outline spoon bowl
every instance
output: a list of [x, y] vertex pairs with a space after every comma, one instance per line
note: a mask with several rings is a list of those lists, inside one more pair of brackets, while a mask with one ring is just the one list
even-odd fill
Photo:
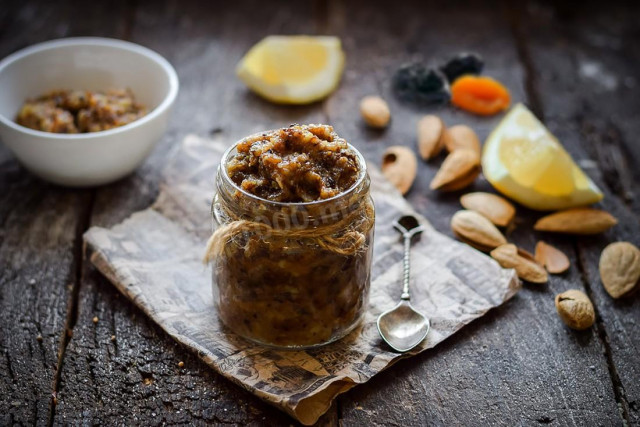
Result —
[[399, 352], [405, 352], [412, 349], [425, 339], [428, 333], [430, 328], [429, 320], [421, 313], [415, 310], [408, 301], [402, 300], [397, 306], [392, 309], [385, 312], [379, 316], [377, 323], [378, 329], [381, 335], [390, 347]]

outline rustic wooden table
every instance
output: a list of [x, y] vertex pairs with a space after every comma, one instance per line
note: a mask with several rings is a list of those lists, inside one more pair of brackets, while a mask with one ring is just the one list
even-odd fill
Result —
[[[401, 363], [340, 397], [319, 424], [336, 425], [616, 425], [640, 423], [640, 297], [614, 301], [603, 290], [596, 267], [601, 249], [610, 241], [626, 239], [640, 245], [640, 199], [637, 194], [640, 171], [640, 96], [640, 7], [616, 7], [601, 1], [574, 8], [559, 8], [550, 2], [391, 2], [353, 1], [281, 2], [238, 0], [226, 5], [185, 1], [122, 1], [110, 2], [0, 2], [0, 58], [30, 44], [54, 38], [89, 35], [123, 38], [148, 46], [168, 58], [177, 70], [182, 84], [169, 132], [137, 173], [113, 185], [76, 191], [46, 184], [26, 172], [3, 146], [0, 154], [0, 424], [160, 424], [195, 423], [280, 425], [293, 423], [292, 419], [214, 373], [193, 354], [180, 347], [126, 299], [82, 257], [82, 233], [92, 225], [110, 226], [152, 203], [158, 191], [159, 176], [170, 149], [189, 132], [231, 142], [252, 131], [300, 122], [328, 122], [377, 163], [384, 147], [395, 143], [415, 147], [415, 122], [426, 111], [437, 111], [448, 124], [470, 123], [484, 139], [499, 118], [481, 119], [450, 108], [419, 110], [395, 101], [390, 89], [390, 76], [401, 63], [416, 58], [431, 64], [460, 51], [478, 51], [486, 59], [486, 73], [507, 84], [515, 100], [525, 102], [539, 115], [607, 195], [602, 206], [621, 220], [618, 226], [601, 236], [582, 238], [543, 237], [569, 254], [573, 265], [567, 275], [553, 276], [547, 286], [526, 285], [514, 299], [467, 327], [433, 350]], [[234, 66], [247, 49], [266, 34], [339, 34], [348, 56], [341, 87], [326, 101], [305, 107], [278, 107], [253, 96], [234, 76]], [[448, 220], [458, 206], [458, 194], [438, 195], [427, 188], [438, 161], [420, 164], [418, 180], [407, 197], [439, 230], [450, 235]], [[570, 288], [582, 289], [594, 300], [598, 321], [592, 329], [579, 333], [567, 329], [555, 315], [554, 294]], [[380, 94], [390, 101], [394, 121], [385, 132], [368, 131], [359, 119], [358, 102], [366, 94]], [[537, 215], [520, 207], [516, 227], [508, 238], [530, 250], [541, 236], [529, 231]], [[478, 180], [476, 189], [489, 189], [486, 181]]]

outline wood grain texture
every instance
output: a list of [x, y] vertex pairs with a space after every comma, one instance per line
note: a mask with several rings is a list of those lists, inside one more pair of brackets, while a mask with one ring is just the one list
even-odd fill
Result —
[[640, 48], [637, 42], [640, 32], [640, 24], [637, 17], [640, 12], [640, 5], [630, 2], [614, 7], [603, 2], [589, 1], [579, 8], [557, 5], [543, 1], [530, 1], [519, 9], [519, 37], [528, 47], [532, 82], [543, 101], [542, 112], [550, 126], [556, 126], [560, 137], [569, 134], [579, 136], [583, 156], [596, 163], [586, 166], [601, 171], [603, 182], [611, 192], [639, 213], [640, 203], [637, 185], [640, 180], [640, 171], [632, 166], [640, 163], [640, 145], [636, 143], [640, 128], [635, 111], [640, 107], [640, 100], [634, 95], [639, 84]]
[[[373, 380], [369, 387], [357, 388], [340, 399], [342, 421], [348, 425], [383, 425], [387, 424], [426, 425], [521, 424], [555, 422], [562, 424], [602, 423], [609, 426], [620, 421], [603, 345], [596, 329], [578, 335], [567, 329], [556, 316], [553, 301], [555, 294], [570, 287], [585, 290], [579, 269], [574, 267], [569, 274], [552, 278], [548, 286], [528, 285], [513, 301], [454, 336], [452, 342], [436, 349], [416, 363], [407, 362]], [[390, 77], [399, 64], [417, 58], [432, 66], [455, 52], [470, 50], [480, 52], [486, 58], [486, 73], [507, 84], [516, 101], [526, 101], [525, 75], [504, 9], [498, 4], [488, 12], [486, 6], [461, 8], [444, 2], [423, 7], [413, 4], [368, 9], [362, 4], [350, 2], [346, 5], [336, 5], [330, 22], [345, 23], [335, 29], [350, 48], [350, 65], [343, 85], [328, 102], [328, 118], [338, 131], [352, 139], [371, 161], [379, 164], [382, 150], [386, 145], [399, 144], [416, 147], [415, 127], [420, 116], [427, 113], [438, 113], [448, 125], [463, 123], [475, 128], [483, 140], [499, 118], [478, 118], [450, 108], [417, 109], [397, 101], [390, 90]], [[449, 233], [449, 218], [459, 208], [459, 193], [444, 195], [428, 190], [428, 183], [443, 159], [439, 158], [420, 166], [417, 180], [407, 197], [439, 230]], [[393, 116], [391, 126], [384, 132], [370, 131], [354, 116], [358, 100], [368, 94], [379, 94], [389, 101]], [[508, 234], [509, 239], [532, 252], [536, 237], [530, 229], [537, 214], [520, 207], [515, 226]], [[552, 242], [577, 258], [571, 242], [551, 238]], [[480, 180], [473, 186], [480, 190], [490, 190], [486, 181]], [[383, 56], [373, 53], [378, 49], [388, 53]], [[427, 16], [431, 25], [422, 25]]]
[[0, 329], [0, 349], [2, 356], [0, 363], [0, 387], [3, 396], [0, 400], [0, 424], [46, 424], [50, 415], [53, 387], [58, 363], [59, 349], [65, 338], [68, 310], [76, 280], [77, 264], [74, 255], [80, 252], [81, 239], [76, 230], [80, 230], [88, 194], [52, 187], [30, 176], [9, 160], [0, 165], [0, 253], [0, 316], [3, 325]]
[[[0, 10], [0, 57], [40, 40], [77, 35], [96, 35], [123, 38], [146, 45], [168, 58], [177, 69], [182, 85], [169, 131], [149, 158], [132, 176], [96, 190], [67, 190], [43, 184], [20, 167], [4, 147], [0, 151], [0, 317], [6, 326], [0, 329], [0, 391], [0, 424], [116, 424], [226, 424], [287, 425], [292, 420], [214, 373], [195, 357], [173, 342], [80, 257], [79, 235], [90, 225], [110, 226], [152, 203], [157, 194], [162, 169], [174, 145], [190, 132], [232, 142], [247, 134], [296, 122], [329, 122], [376, 164], [388, 145], [406, 145], [417, 151], [415, 125], [422, 114], [439, 113], [448, 125], [463, 123], [472, 126], [483, 140], [500, 119], [475, 117], [449, 107], [419, 109], [398, 101], [391, 93], [390, 76], [403, 61], [421, 60], [432, 66], [460, 51], [477, 51], [487, 59], [486, 73], [507, 84], [515, 98], [530, 105], [607, 194], [602, 206], [618, 217], [621, 224], [601, 237], [573, 239], [530, 232], [537, 214], [519, 206], [515, 226], [507, 232], [508, 239], [531, 251], [540, 237], [569, 254], [572, 269], [543, 286], [526, 285], [519, 295], [428, 353], [401, 363], [339, 398], [320, 425], [539, 425], [612, 425], [640, 423], [639, 314], [638, 296], [622, 302], [610, 299], [600, 284], [596, 265], [600, 251], [610, 241], [624, 239], [639, 245], [638, 196], [640, 153], [634, 139], [640, 129], [638, 96], [632, 96], [640, 68], [638, 11], [590, 1], [579, 8], [559, 8], [549, 2], [530, 2], [512, 7], [499, 1], [479, 5], [468, 2], [376, 2], [327, 0], [313, 3], [243, 0], [227, 5], [174, 0], [161, 2], [4, 2]], [[341, 87], [327, 100], [304, 107], [275, 106], [253, 95], [234, 77], [235, 64], [250, 46], [266, 35], [273, 34], [315, 33], [340, 35], [347, 53], [347, 66]], [[449, 218], [459, 207], [460, 192], [442, 195], [427, 188], [442, 158], [420, 163], [418, 177], [407, 198], [437, 229], [449, 234]], [[598, 312], [597, 327], [581, 333], [566, 329], [555, 313], [553, 296], [572, 287], [589, 293]], [[363, 95], [381, 95], [389, 102], [393, 121], [386, 131], [369, 130], [359, 118], [358, 103]], [[480, 178], [469, 190], [491, 191], [487, 182]], [[59, 405], [51, 407], [53, 390]], [[65, 339], [66, 328], [74, 335]]]
[[[51, 421], [53, 396], [60, 367], [60, 356], [68, 339], [66, 332], [73, 320], [74, 313], [72, 309], [77, 290], [82, 240], [81, 235], [87, 225], [89, 205], [92, 191], [65, 189], [47, 184], [34, 177], [22, 168], [4, 146], [0, 146], [0, 317], [3, 325], [0, 329], [0, 350], [2, 354], [0, 369], [0, 425], [31, 424], [46, 425]], [[118, 20], [98, 22], [98, 10], [87, 11], [84, 17], [96, 22], [90, 26], [88, 20], [80, 20], [73, 5], [48, 2], [29, 2], [5, 1], [0, 8], [0, 58], [33, 43], [80, 33], [90, 35], [110, 35]]]
[[[606, 194], [601, 206], [619, 219], [619, 225], [600, 236], [575, 240], [582, 278], [597, 310], [597, 330], [604, 345], [617, 402], [623, 419], [632, 425], [640, 423], [640, 338], [637, 333], [640, 310], [638, 294], [617, 301], [609, 297], [602, 285], [598, 270], [598, 263], [601, 251], [610, 242], [622, 240], [640, 244], [640, 231], [638, 191], [638, 168], [629, 166], [637, 163], [640, 152], [636, 141], [640, 123], [632, 112], [640, 107], [640, 101], [633, 94], [640, 65], [639, 45], [629, 42], [640, 34], [639, 4], [630, 4], [622, 8], [611, 8], [604, 4], [594, 2], [577, 9], [552, 7], [548, 4], [531, 3], [526, 10], [522, 36], [529, 44], [532, 72], [535, 76], [543, 114], [552, 132], [556, 134], [579, 163], [592, 166], [587, 170]], [[536, 29], [542, 27], [549, 29], [542, 34], [538, 34]]]
[[[66, 352], [54, 421], [61, 424], [86, 422], [109, 424], [119, 423], [130, 424], [148, 423], [187, 424], [287, 425], [291, 418], [216, 374], [193, 354], [177, 344], [125, 298], [85, 260], [78, 302], [78, 321]], [[92, 211], [91, 225], [111, 226], [152, 203], [157, 195], [163, 167], [173, 148], [190, 132], [222, 139], [230, 144], [249, 133], [287, 125], [293, 122], [324, 122], [320, 105], [297, 108], [272, 106], [249, 92], [234, 76], [235, 64], [248, 49], [264, 35], [265, 25], [270, 33], [296, 33], [315, 25], [310, 7], [276, 8], [279, 13], [270, 13], [272, 5], [256, 1], [242, 1], [231, 10], [194, 2], [141, 2], [133, 12], [130, 40], [158, 51], [174, 65], [180, 78], [181, 88], [168, 133], [145, 163], [131, 176], [117, 183], [98, 189]], [[336, 425], [337, 411], [335, 406], [319, 423]], [[93, 323], [94, 316], [99, 318], [98, 324]]]

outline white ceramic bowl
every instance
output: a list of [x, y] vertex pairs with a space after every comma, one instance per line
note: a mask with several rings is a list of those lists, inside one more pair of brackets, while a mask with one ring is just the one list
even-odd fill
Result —
[[[177, 96], [179, 84], [175, 70], [163, 57], [151, 50], [129, 42], [103, 38], [68, 38], [41, 43], [21, 50], [0, 61], [0, 138], [27, 169], [44, 179], [58, 184], [72, 186], [90, 186], [104, 184], [118, 179], [130, 173], [145, 159], [167, 128], [169, 111]], [[129, 124], [106, 131], [78, 134], [57, 134], [33, 130], [17, 124], [14, 119], [25, 100], [56, 89], [106, 90], [113, 88], [130, 88], [138, 101], [149, 109], [147, 115]]]

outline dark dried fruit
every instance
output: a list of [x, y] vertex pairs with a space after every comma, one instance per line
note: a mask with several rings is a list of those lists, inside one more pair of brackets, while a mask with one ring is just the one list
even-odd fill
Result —
[[480, 55], [473, 53], [460, 53], [451, 59], [442, 67], [440, 69], [446, 76], [449, 82], [451, 83], [459, 77], [468, 74], [479, 75], [482, 71], [484, 67], [484, 61]]
[[397, 70], [393, 77], [393, 87], [397, 97], [401, 100], [418, 104], [440, 104], [448, 102], [450, 98], [450, 90], [448, 82], [445, 75], [438, 70], [430, 69], [419, 63], [404, 65]]

